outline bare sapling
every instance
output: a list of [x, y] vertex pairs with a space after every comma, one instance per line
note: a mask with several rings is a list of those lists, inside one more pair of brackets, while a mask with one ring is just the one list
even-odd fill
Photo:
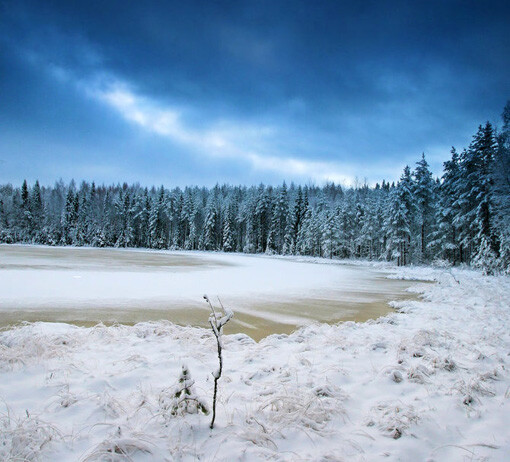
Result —
[[232, 310], [224, 308], [219, 298], [218, 299], [223, 313], [217, 313], [207, 295], [204, 295], [204, 298], [211, 308], [211, 313], [209, 317], [209, 322], [217, 342], [217, 347], [219, 364], [219, 368], [214, 372], [212, 374], [214, 378], [214, 388], [212, 412], [212, 419], [210, 425], [210, 429], [213, 429], [215, 420], [216, 412], [215, 413], [216, 407], [218, 381], [221, 377], [223, 364], [222, 351], [223, 347], [222, 342], [223, 326], [232, 318], [234, 314]]

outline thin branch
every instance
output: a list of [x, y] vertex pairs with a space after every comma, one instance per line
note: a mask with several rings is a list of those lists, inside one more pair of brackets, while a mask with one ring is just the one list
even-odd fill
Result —
[[223, 327], [233, 316], [233, 311], [229, 309], [225, 309], [219, 298], [218, 299], [220, 305], [223, 311], [224, 315], [218, 319], [218, 316], [207, 294], [202, 297], [206, 300], [210, 307], [212, 312], [209, 317], [209, 321], [214, 335], [216, 339], [219, 364], [219, 367], [217, 371], [213, 372], [214, 382], [213, 407], [212, 408], [212, 418], [210, 428], [213, 429], [216, 415], [216, 406], [218, 383], [222, 373], [223, 364], [222, 353], [222, 343], [221, 338], [223, 331]]

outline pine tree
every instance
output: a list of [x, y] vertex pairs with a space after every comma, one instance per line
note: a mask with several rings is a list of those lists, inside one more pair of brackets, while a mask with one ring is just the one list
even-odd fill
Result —
[[297, 190], [297, 193], [293, 209], [289, 209], [286, 221], [286, 228], [285, 232], [283, 254], [291, 254], [296, 253], [297, 238], [301, 227], [304, 214], [304, 202], [302, 188], [300, 185]]
[[157, 197], [154, 198], [150, 208], [151, 209], [149, 219], [149, 233], [151, 246], [152, 248], [161, 249], [167, 248], [167, 239], [168, 233], [166, 211], [166, 194], [163, 186], [161, 186], [158, 193]]
[[268, 249], [276, 253], [281, 254], [283, 249], [287, 225], [287, 218], [289, 207], [287, 188], [285, 181], [280, 189], [278, 189], [272, 210], [270, 230], [268, 237]]
[[136, 209], [137, 211], [135, 216], [136, 220], [137, 233], [137, 238], [138, 246], [150, 248], [150, 236], [149, 227], [151, 212], [151, 202], [149, 194], [147, 188], [145, 188], [142, 194], [137, 197], [137, 202]]
[[197, 395], [194, 388], [194, 380], [192, 379], [187, 366], [183, 365], [178, 383], [173, 394], [171, 401], [168, 404], [166, 395], [162, 395], [159, 403], [161, 408], [165, 411], [170, 410], [170, 414], [173, 416], [181, 416], [187, 414], [195, 414], [200, 413], [205, 414], [209, 414], [208, 408], [205, 404]]
[[430, 244], [432, 251], [441, 258], [447, 259], [454, 265], [456, 264], [458, 251], [459, 247], [458, 242], [458, 230], [455, 224], [455, 217], [459, 214], [458, 203], [456, 199], [460, 186], [460, 175], [459, 156], [456, 150], [452, 146], [451, 155], [451, 160], [444, 162], [443, 167], [444, 172], [438, 189], [439, 201], [435, 216], [437, 226]]
[[270, 220], [272, 207], [271, 194], [269, 188], [266, 189], [263, 185], [260, 185], [257, 192], [257, 197], [254, 220], [255, 242], [254, 241], [256, 252], [263, 253], [266, 251], [268, 234], [269, 232]]
[[257, 231], [257, 226], [255, 214], [257, 199], [257, 191], [252, 187], [248, 192], [245, 202], [239, 205], [239, 226], [242, 233], [241, 237], [244, 233], [244, 240], [240, 238], [240, 251], [247, 253], [256, 253]]
[[342, 258], [351, 258], [353, 255], [355, 244], [355, 239], [356, 237], [355, 232], [356, 214], [355, 195], [354, 191], [347, 191], [346, 196], [339, 206], [338, 220], [339, 234], [339, 244], [338, 255]]
[[322, 222], [322, 256], [328, 258], [332, 258], [336, 255], [338, 255], [338, 249], [340, 237], [339, 232], [338, 215], [328, 210], [324, 212], [323, 216], [324, 218]]
[[366, 196], [362, 221], [357, 241], [360, 251], [359, 256], [372, 260], [377, 253], [377, 245], [378, 237], [376, 231], [376, 229], [378, 233], [380, 228], [377, 214], [378, 210], [376, 204], [376, 192], [380, 190], [379, 187], [370, 194]]
[[0, 242], [8, 243], [12, 243], [12, 238], [10, 234], [9, 224], [6, 211], [5, 209], [4, 202], [2, 198], [0, 198]]
[[76, 199], [78, 202], [76, 222], [76, 228], [75, 245], [81, 246], [87, 243], [88, 226], [88, 222], [90, 214], [89, 207], [89, 203], [87, 198], [88, 192], [88, 188], [82, 188], [80, 195], [76, 194]]
[[[464, 151], [461, 160], [459, 184], [459, 197], [456, 205], [459, 211], [453, 220], [459, 228], [459, 235], [460, 241], [468, 258], [475, 256], [481, 248], [482, 241], [486, 241], [491, 249], [497, 254], [499, 251], [492, 223], [493, 215], [492, 179], [491, 175], [496, 151], [496, 146], [493, 128], [488, 121], [484, 127], [480, 126], [468, 149]], [[483, 256], [477, 255], [477, 261], [481, 260]]]
[[208, 203], [206, 207], [204, 228], [203, 229], [203, 249], [208, 250], [216, 250], [216, 240], [217, 242], [216, 229], [217, 213], [216, 204], [214, 198], [210, 196]]
[[115, 247], [128, 247], [132, 245], [134, 231], [133, 226], [133, 211], [131, 197], [128, 189], [124, 192], [121, 190], [115, 204], [116, 238]]
[[503, 124], [501, 132], [497, 136], [497, 147], [492, 168], [491, 176], [493, 181], [494, 221], [495, 237], [498, 241], [500, 250], [499, 253], [498, 266], [503, 270], [510, 273], [510, 100], [506, 105], [502, 114]]
[[223, 233], [223, 240], [222, 247], [223, 251], [228, 252], [234, 251], [236, 247], [235, 243], [234, 232], [234, 206], [232, 203], [227, 206], [226, 211], [224, 222]]
[[436, 203], [435, 184], [432, 178], [432, 174], [425, 159], [425, 155], [422, 153], [422, 159], [418, 162], [414, 174], [413, 193], [416, 201], [417, 213], [417, 222], [419, 237], [418, 236], [419, 246], [418, 251], [419, 261], [425, 261], [429, 259], [428, 246], [432, 238], [434, 227], [436, 207]]
[[183, 247], [187, 250], [195, 250], [198, 248], [200, 235], [197, 229], [197, 224], [196, 220], [197, 214], [196, 204], [194, 198], [193, 190], [190, 188], [186, 188], [185, 191], [183, 205], [181, 213], [182, 224], [183, 226], [183, 236], [184, 240]]
[[398, 184], [390, 193], [390, 205], [385, 226], [389, 233], [387, 247], [387, 257], [396, 259], [398, 266], [403, 266], [410, 262], [411, 244], [411, 237], [413, 224], [412, 217], [415, 216], [416, 208], [415, 198], [413, 194], [413, 185], [409, 166], [406, 166]]
[[39, 235], [43, 227], [44, 223], [44, 211], [41, 192], [40, 186], [38, 180], [36, 180], [30, 196], [30, 202], [29, 207], [31, 214], [31, 233], [34, 238], [35, 236], [36, 242], [40, 238]]
[[23, 182], [21, 190], [21, 232], [20, 232], [23, 241], [28, 241], [31, 236], [32, 222], [33, 222], [30, 208], [29, 193], [28, 187], [26, 179]]
[[184, 247], [187, 225], [188, 223], [185, 216], [183, 212], [184, 208], [184, 197], [181, 191], [179, 191], [178, 196], [175, 202], [175, 206], [173, 216], [174, 225], [173, 226], [174, 230], [173, 239], [173, 247], [179, 249]]
[[74, 228], [76, 220], [75, 202], [75, 198], [74, 193], [72, 187], [69, 187], [66, 199], [65, 207], [62, 218], [62, 244], [67, 245], [74, 243]]
[[275, 211], [276, 205], [272, 206], [269, 214], [271, 218], [268, 232], [267, 236], [266, 253], [271, 255], [278, 253], [278, 215]]
[[304, 194], [303, 205], [299, 229], [296, 238], [295, 253], [303, 255], [310, 255], [312, 251], [312, 211], [309, 203], [308, 194], [308, 190], [305, 190]]

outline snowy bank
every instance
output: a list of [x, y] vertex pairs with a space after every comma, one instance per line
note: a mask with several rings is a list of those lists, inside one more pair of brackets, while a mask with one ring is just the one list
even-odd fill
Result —
[[209, 416], [198, 414], [173, 415], [172, 397], [184, 363], [188, 367], [197, 397], [210, 406], [217, 361], [214, 338], [210, 330], [150, 322], [129, 326], [81, 328], [65, 324], [33, 323], [0, 333], [0, 459], [5, 460], [231, 460], [488, 460], [508, 460], [510, 449], [510, 331], [510, 279], [506, 277], [486, 277], [470, 270], [394, 269], [397, 278], [435, 279], [437, 284], [417, 284], [413, 290], [422, 293], [422, 300], [396, 302], [397, 312], [368, 323], [314, 324], [289, 335], [273, 335], [257, 343], [242, 333], [224, 337], [224, 370], [220, 382], [216, 426], [209, 431]]

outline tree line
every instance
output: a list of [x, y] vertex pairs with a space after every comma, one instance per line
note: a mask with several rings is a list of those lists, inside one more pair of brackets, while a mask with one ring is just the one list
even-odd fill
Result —
[[502, 128], [497, 131], [489, 122], [480, 126], [470, 145], [459, 153], [453, 148], [440, 178], [433, 178], [424, 154], [412, 170], [406, 165], [399, 182], [390, 184], [386, 180], [372, 188], [365, 184], [347, 188], [331, 183], [321, 187], [312, 185], [248, 186], [217, 185], [213, 187], [149, 188], [129, 184], [107, 186], [84, 182], [77, 186], [73, 180], [68, 185], [59, 180], [53, 187], [42, 187], [37, 180], [31, 187], [24, 181], [20, 188], [8, 184], [0, 186], [0, 242], [107, 247], [132, 247], [319, 256], [333, 258], [359, 258], [393, 260], [399, 265], [440, 260], [454, 265], [464, 263], [479, 267], [490, 272], [496, 270], [510, 271], [510, 101], [504, 109]]

